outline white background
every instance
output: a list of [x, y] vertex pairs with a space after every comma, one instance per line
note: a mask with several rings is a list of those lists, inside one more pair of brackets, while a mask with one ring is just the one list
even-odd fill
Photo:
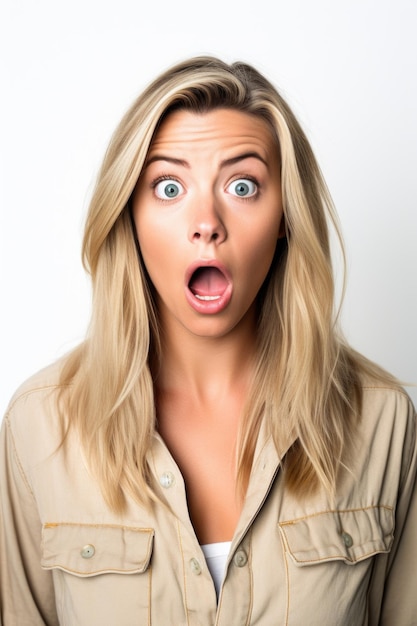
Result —
[[[348, 286], [343, 318], [345, 333], [354, 346], [404, 380], [417, 383], [417, 120], [417, 5], [414, 0], [288, 0], [279, 3], [272, 0], [213, 0], [205, 4], [189, 1], [78, 0], [3, 0], [0, 11], [1, 81], [1, 143], [0, 409], [2, 414], [14, 389], [27, 377], [68, 350], [83, 338], [90, 313], [90, 286], [79, 261], [82, 227], [94, 179], [111, 133], [131, 101], [155, 75], [177, 61], [199, 54], [214, 54], [228, 61], [245, 60], [260, 68], [287, 97], [312, 142], [338, 209], [348, 253]], [[409, 390], [416, 402], [417, 388]]]

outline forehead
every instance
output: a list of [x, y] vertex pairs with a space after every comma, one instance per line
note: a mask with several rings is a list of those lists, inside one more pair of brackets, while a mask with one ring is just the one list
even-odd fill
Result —
[[278, 154], [278, 145], [271, 128], [266, 121], [254, 115], [233, 109], [224, 109], [220, 108], [202, 113], [197, 113], [185, 110], [179, 110], [171, 113], [165, 118], [154, 137], [149, 150], [149, 156], [168, 151], [190, 150], [195, 152], [208, 151], [214, 152], [227, 150], [239, 147], [259, 150], [265, 158], [271, 157], [273, 153]]

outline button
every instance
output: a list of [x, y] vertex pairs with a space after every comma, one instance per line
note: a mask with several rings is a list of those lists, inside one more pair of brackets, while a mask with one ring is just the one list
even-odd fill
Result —
[[344, 545], [348, 548], [352, 547], [353, 543], [353, 539], [351, 535], [345, 532], [342, 532], [342, 538]]
[[171, 487], [175, 482], [175, 479], [174, 474], [168, 471], [163, 473], [160, 477], [160, 483], [163, 488], [167, 489]]
[[82, 557], [83, 558], [88, 559], [94, 556], [95, 552], [95, 547], [91, 544], [86, 544], [82, 549], [80, 553]]
[[238, 567], [244, 567], [247, 563], [247, 556], [244, 550], [238, 550], [234, 556], [233, 560], [235, 565]]
[[202, 570], [199, 562], [196, 558], [192, 558], [189, 562], [190, 568], [192, 572], [196, 575], [200, 575], [202, 572]]

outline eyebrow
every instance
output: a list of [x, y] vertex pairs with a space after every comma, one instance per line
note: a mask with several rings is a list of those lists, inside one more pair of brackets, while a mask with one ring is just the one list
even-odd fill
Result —
[[[268, 168], [268, 163], [259, 153], [255, 151], [246, 152], [231, 158], [221, 161], [220, 167], [224, 167], [232, 165], [246, 159], [250, 158], [254, 158], [260, 160]], [[145, 164], [145, 168], [149, 166], [152, 163], [158, 161], [164, 161], [178, 165], [190, 169], [190, 164], [185, 160], [173, 157], [162, 155], [155, 154], [147, 160]]]
[[190, 167], [189, 163], [185, 160], [156, 154], [148, 159], [147, 160], [145, 164], [145, 168], [149, 166], [152, 163], [156, 161], [164, 161], [178, 165], [188, 168], [190, 168]]
[[220, 163], [222, 167], [234, 164], [246, 159], [250, 158], [254, 158], [260, 160], [268, 168], [268, 163], [259, 153], [255, 151], [250, 151], [252, 152], [247, 152], [232, 158], [224, 160]]

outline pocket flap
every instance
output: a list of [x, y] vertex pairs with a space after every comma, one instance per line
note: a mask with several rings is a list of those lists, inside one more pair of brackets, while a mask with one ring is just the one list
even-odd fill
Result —
[[126, 526], [65, 523], [48, 523], [43, 525], [42, 536], [42, 553], [41, 566], [45, 569], [60, 569], [81, 576], [91, 576], [107, 573], [118, 573], [122, 574], [141, 573], [147, 569], [152, 552], [154, 533], [153, 529]]
[[368, 508], [336, 511], [327, 511], [292, 520], [280, 522], [279, 527], [287, 549], [293, 561], [300, 566], [304, 566], [324, 561], [341, 560], [349, 564], [363, 560], [377, 553], [389, 552], [393, 540], [394, 520], [392, 507], [373, 506]]

